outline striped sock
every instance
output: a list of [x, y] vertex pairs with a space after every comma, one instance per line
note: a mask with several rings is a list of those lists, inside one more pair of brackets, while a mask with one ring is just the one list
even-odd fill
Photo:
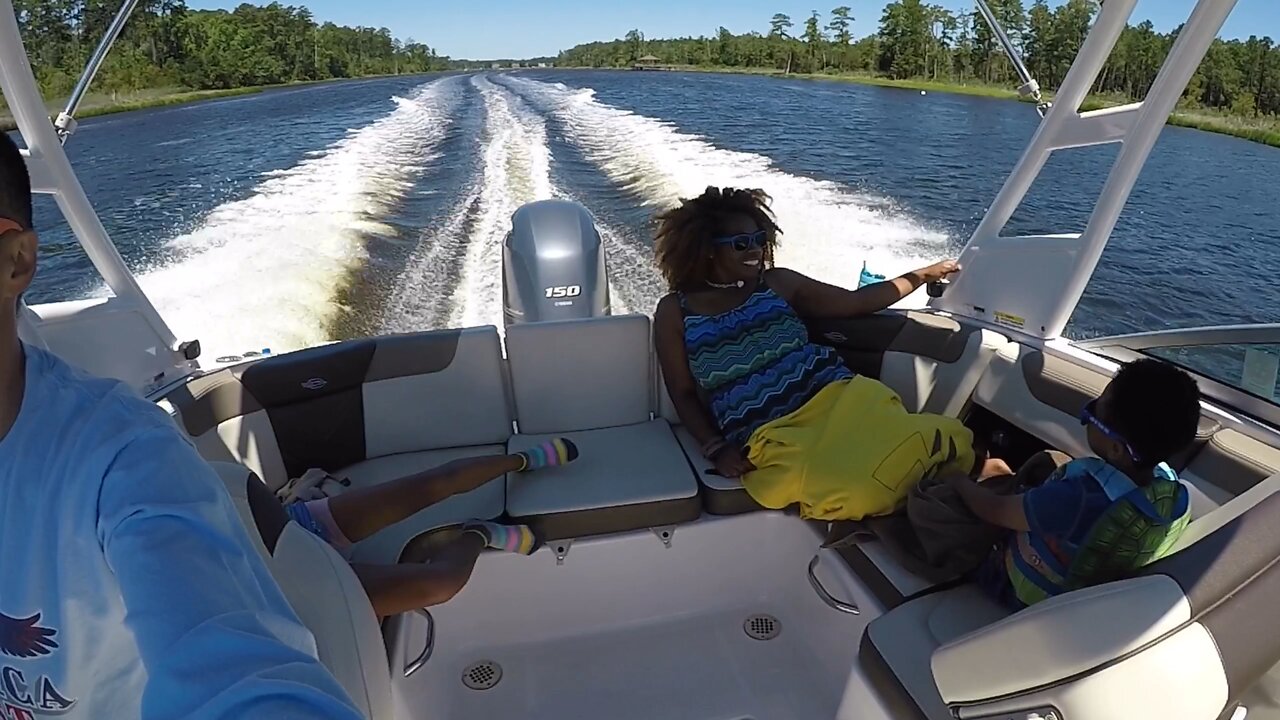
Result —
[[533, 471], [547, 467], [567, 464], [578, 458], [578, 450], [575, 444], [567, 438], [560, 437], [546, 441], [526, 451], [515, 453], [524, 459], [524, 464], [519, 472]]
[[475, 520], [464, 524], [464, 532], [475, 532], [484, 538], [487, 547], [503, 551], [529, 555], [533, 553], [541, 544], [530, 528], [526, 525], [504, 525], [492, 522]]

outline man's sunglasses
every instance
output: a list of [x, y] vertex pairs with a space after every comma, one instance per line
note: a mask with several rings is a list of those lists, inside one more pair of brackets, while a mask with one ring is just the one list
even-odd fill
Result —
[[768, 235], [767, 231], [762, 230], [752, 233], [746, 233], [718, 238], [711, 241], [716, 245], [728, 245], [738, 252], [745, 252], [754, 248], [762, 248], [767, 240]]
[[1096, 413], [1097, 399], [1087, 402], [1080, 414], [1081, 425], [1092, 425], [1108, 438], [1122, 445], [1133, 461], [1138, 464], [1142, 461], [1140, 457], [1120, 434], [1110, 428], [1098, 418]]

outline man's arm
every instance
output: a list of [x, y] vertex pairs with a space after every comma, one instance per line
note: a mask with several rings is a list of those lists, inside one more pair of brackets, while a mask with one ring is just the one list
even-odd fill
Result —
[[969, 509], [980, 519], [989, 524], [1020, 532], [1027, 532], [1030, 527], [1024, 507], [1023, 494], [1002, 495], [995, 492], [979, 483], [975, 482], [966, 475], [957, 473], [946, 478]]
[[173, 428], [156, 428], [131, 441], [116, 457], [104, 479], [99, 498], [99, 540], [123, 593], [128, 625], [134, 633], [149, 677], [143, 698], [143, 717], [176, 717], [226, 720], [255, 717], [358, 720], [361, 716], [336, 680], [317, 660], [314, 638], [297, 618], [252, 545], [219, 479]]

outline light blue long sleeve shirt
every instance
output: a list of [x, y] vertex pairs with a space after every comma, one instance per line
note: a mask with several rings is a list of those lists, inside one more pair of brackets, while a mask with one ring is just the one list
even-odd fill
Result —
[[87, 376], [47, 352], [27, 346], [24, 397], [14, 426], [0, 441], [0, 718], [77, 720], [293, 718], [355, 720], [360, 716], [343, 690], [317, 660], [314, 638], [296, 617], [250, 541], [223, 486], [165, 412], [116, 381]]

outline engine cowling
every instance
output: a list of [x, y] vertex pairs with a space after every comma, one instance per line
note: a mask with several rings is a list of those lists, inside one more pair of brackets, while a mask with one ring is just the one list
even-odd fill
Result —
[[610, 314], [610, 302], [607, 269], [604, 249], [593, 216], [582, 204], [565, 200], [544, 200], [524, 204], [512, 214], [512, 227], [504, 240], [503, 255], [503, 295], [505, 324], [585, 318]]

